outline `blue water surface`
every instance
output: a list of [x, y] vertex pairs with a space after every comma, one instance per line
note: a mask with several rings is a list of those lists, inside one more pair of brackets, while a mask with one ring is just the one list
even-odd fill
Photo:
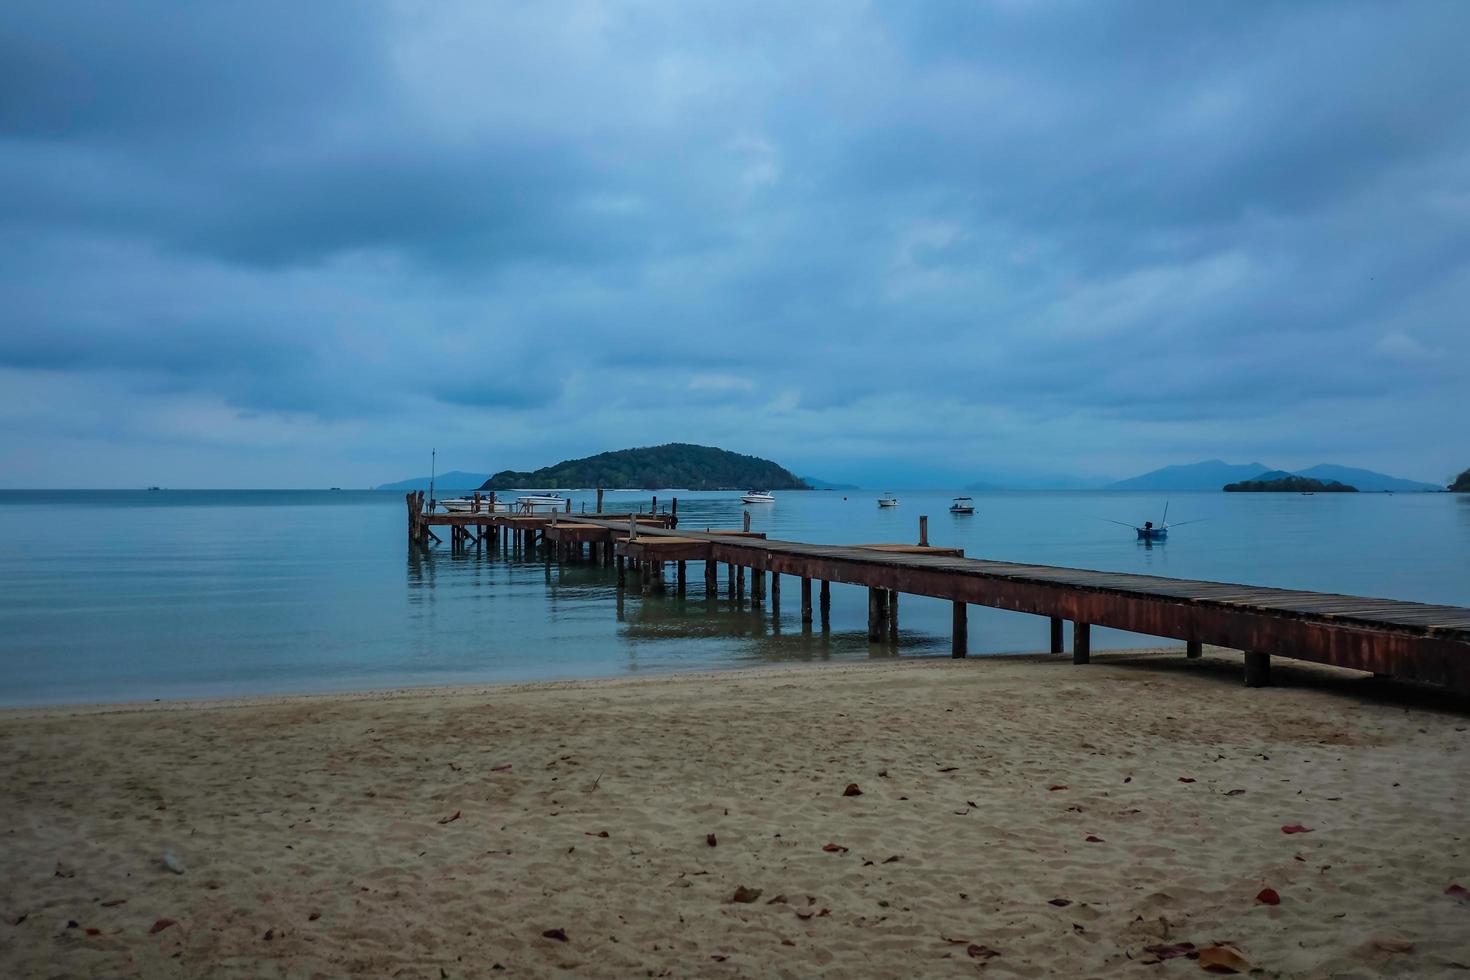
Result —
[[[788, 582], [781, 619], [703, 592], [703, 575], [691, 568], [688, 595], [642, 596], [617, 590], [614, 572], [585, 565], [557, 567], [487, 552], [451, 555], [446, 544], [423, 554], [406, 546], [404, 495], [366, 491], [0, 491], [0, 705], [18, 705], [342, 690], [443, 683], [520, 681], [811, 661], [949, 655], [950, 610], [943, 601], [903, 596], [898, 646], [868, 644], [864, 590], [834, 585], [831, 630], [802, 630], [795, 582]], [[951, 491], [903, 491], [899, 508], [879, 509], [874, 491], [778, 493], [776, 504], [750, 506], [753, 528], [776, 538], [832, 543], [915, 542], [919, 515], [928, 514], [931, 543], [963, 547], [969, 556], [1316, 590], [1470, 606], [1470, 494], [1170, 494], [1170, 521], [1200, 521], [1177, 528], [1164, 546], [1144, 547], [1129, 529], [1106, 522], [1158, 519], [1167, 501], [1164, 494], [1124, 492], [999, 492], [974, 494], [977, 513], [967, 518], [948, 514]], [[1045, 619], [975, 607], [970, 618], [971, 654], [1038, 650], [1047, 642]], [[739, 527], [743, 509], [738, 494], [659, 491], [661, 509], [676, 495], [683, 527]], [[1147, 645], [1157, 640], [1101, 629], [1092, 641], [1100, 649]], [[652, 493], [607, 494], [608, 509], [649, 508]], [[593, 494], [571, 494], [577, 509]]]

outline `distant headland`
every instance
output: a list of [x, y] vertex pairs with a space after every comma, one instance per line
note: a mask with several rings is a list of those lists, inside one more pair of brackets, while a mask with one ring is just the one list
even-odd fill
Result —
[[1447, 489], [1453, 492], [1465, 492], [1470, 493], [1470, 467], [1465, 470], [1458, 475], [1458, 476], [1452, 483], [1448, 485]]
[[1358, 492], [1356, 487], [1333, 480], [1321, 480], [1292, 474], [1282, 471], [1269, 471], [1254, 479], [1227, 484], [1222, 488], [1226, 492], [1296, 492], [1305, 493], [1328, 492]]
[[565, 489], [600, 487], [610, 489], [653, 489], [726, 490], [735, 489], [800, 490], [811, 489], [803, 480], [773, 461], [716, 448], [684, 443], [672, 443], [658, 446], [611, 451], [584, 458], [567, 460], [533, 471], [506, 470], [492, 475], [479, 486], [480, 490], [504, 490], [520, 488]]

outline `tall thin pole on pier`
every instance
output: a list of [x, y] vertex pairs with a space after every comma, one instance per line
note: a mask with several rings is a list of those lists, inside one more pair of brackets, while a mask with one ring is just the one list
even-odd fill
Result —
[[435, 493], [436, 459], [437, 453], [436, 448], [431, 447], [431, 477], [429, 485], [429, 512], [432, 513], [435, 507]]

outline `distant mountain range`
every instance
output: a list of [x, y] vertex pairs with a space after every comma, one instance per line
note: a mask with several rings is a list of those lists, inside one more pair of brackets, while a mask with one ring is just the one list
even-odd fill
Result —
[[861, 489], [858, 485], [831, 482], [810, 476], [805, 476], [800, 478], [813, 490], [844, 491], [851, 491]]
[[[459, 471], [451, 471], [435, 476], [434, 483], [436, 490], [473, 490], [478, 488], [489, 478], [489, 474], [478, 474]], [[404, 491], [427, 490], [430, 482], [430, 476], [425, 476], [381, 485], [373, 489], [387, 491]]]
[[650, 489], [673, 488], [696, 490], [750, 489], [785, 490], [808, 489], [807, 484], [786, 469], [769, 460], [695, 444], [673, 443], [659, 446], [618, 450], [580, 459], [568, 460], [533, 471], [502, 471], [487, 478], [477, 489], [500, 490], [521, 488], [566, 489], [601, 487], [611, 489]]
[[1356, 487], [1359, 491], [1436, 491], [1441, 489], [1438, 485], [1399, 478], [1369, 470], [1332, 464], [1321, 464], [1299, 471], [1281, 471], [1260, 463], [1232, 464], [1217, 459], [1191, 464], [1169, 466], [1125, 480], [1107, 484], [1106, 489], [1129, 490], [1219, 490], [1226, 484], [1256, 480], [1266, 473], [1291, 475], [1328, 482], [1335, 481]]
[[[526, 481], [504, 485], [546, 487], [596, 486], [599, 472], [606, 480], [604, 487], [653, 488], [660, 486], [699, 489], [707, 479], [727, 479], [721, 488], [795, 489], [787, 480], [813, 489], [851, 491], [861, 486], [809, 477], [798, 478], [772, 462], [708, 447], [673, 444], [667, 447], [629, 450], [560, 463], [531, 473], [478, 474], [452, 470], [435, 477], [436, 489], [461, 491], [488, 488], [488, 482], [502, 478]], [[1015, 489], [1219, 490], [1226, 484], [1254, 480], [1269, 472], [1283, 472], [1261, 463], [1231, 464], [1217, 459], [1190, 464], [1169, 466], [1122, 481], [1106, 483], [1065, 475], [996, 474], [963, 487], [973, 491]], [[1345, 483], [1362, 491], [1442, 491], [1442, 485], [1404, 479], [1365, 469], [1329, 464], [1320, 464], [1288, 475]], [[685, 464], [695, 461], [689, 450], [699, 450], [734, 458], [704, 457], [708, 466], [660, 471], [651, 454], [673, 449], [676, 457], [683, 446]], [[428, 476], [379, 485], [376, 489], [402, 491], [428, 489]], [[619, 467], [633, 459], [627, 453], [646, 454], [640, 458], [654, 467], [629, 472]], [[651, 483], [620, 482], [640, 477], [659, 478]], [[680, 471], [692, 479], [677, 483]], [[599, 461], [591, 471], [580, 465]], [[578, 474], [590, 477], [585, 482], [577, 478]], [[740, 459], [763, 465], [753, 467]], [[762, 474], [771, 481], [762, 484]]]

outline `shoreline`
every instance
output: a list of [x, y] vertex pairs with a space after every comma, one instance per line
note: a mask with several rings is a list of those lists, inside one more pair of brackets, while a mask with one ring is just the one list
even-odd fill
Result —
[[[754, 674], [841, 668], [865, 669], [953, 660], [947, 654], [935, 653], [920, 655], [901, 655], [869, 661], [792, 661], [784, 663], [669, 670], [523, 681], [493, 681], [375, 687], [320, 691], [287, 692], [216, 697], [157, 698], [144, 700], [63, 702], [51, 704], [0, 706], [0, 720], [33, 716], [102, 714], [164, 709], [191, 709], [263, 706], [309, 700], [367, 700], [418, 695], [447, 696], [463, 693], [564, 687], [569, 686], [651, 682], [681, 678], [716, 678], [733, 674]], [[960, 661], [1059, 662], [1071, 655], [1029, 651], [969, 655]], [[1176, 654], [1184, 649], [1181, 645], [1094, 650], [1094, 658], [1163, 656]]]
[[[1198, 964], [1157, 951], [1224, 940], [1267, 975], [1444, 975], [1470, 960], [1466, 905], [1445, 889], [1470, 882], [1463, 814], [1470, 797], [1470, 707], [1462, 700], [1356, 696], [1385, 689], [1329, 668], [1290, 664], [1278, 688], [1241, 688], [1238, 653], [1189, 662], [1176, 651], [1099, 656], [1085, 668], [1051, 655], [784, 666], [650, 676], [0, 712], [0, 972], [7, 976], [345, 976], [463, 977], [603, 975], [886, 977], [1067, 974], [1198, 976]], [[1256, 900], [1269, 887], [1280, 904]]]

